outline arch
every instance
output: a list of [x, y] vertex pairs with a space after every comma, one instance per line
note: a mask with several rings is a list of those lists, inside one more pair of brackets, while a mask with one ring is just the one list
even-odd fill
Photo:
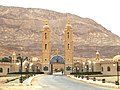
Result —
[[89, 72], [89, 65], [87, 63], [86, 68], [86, 72]]
[[69, 32], [67, 32], [67, 36], [69, 40], [70, 37]]
[[68, 66], [66, 68], [67, 72], [68, 71], [72, 70], [72, 67]]
[[9, 67], [7, 70], [7, 73], [9, 73], [10, 69], [9, 71]]
[[3, 73], [3, 68], [0, 68], [0, 73]]
[[45, 44], [45, 51], [47, 48], [47, 44]]
[[107, 69], [107, 71], [110, 71], [110, 66], [108, 66]]
[[64, 63], [64, 59], [60, 56], [54, 56], [50, 61], [50, 63]]
[[26, 59], [23, 63], [23, 71], [28, 72], [29, 72], [29, 66], [30, 66], [28, 61]]
[[47, 39], [47, 33], [45, 33], [45, 39]]
[[42, 69], [44, 69], [44, 71], [48, 71], [48, 67], [46, 66]]
[[36, 72], [40, 72], [42, 67], [43, 66], [39, 63], [36, 63], [35, 66], [35, 70]]
[[101, 67], [103, 73], [104, 68], [103, 70], [103, 67]]
[[70, 44], [68, 44], [68, 49], [70, 49]]

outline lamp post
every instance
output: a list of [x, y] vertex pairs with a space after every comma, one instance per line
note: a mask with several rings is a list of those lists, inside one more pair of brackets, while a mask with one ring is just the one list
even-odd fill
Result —
[[119, 86], [119, 66], [117, 61], [117, 80]]
[[22, 82], [23, 84], [22, 72], [22, 65], [23, 59], [21, 55], [19, 53], [17, 59], [21, 60], [20, 61], [20, 80], [19, 78], [21, 84]]
[[[117, 66], [117, 78], [116, 85], [119, 85], [119, 65], [118, 61], [116, 62]], [[115, 64], [112, 65], [115, 66]]]

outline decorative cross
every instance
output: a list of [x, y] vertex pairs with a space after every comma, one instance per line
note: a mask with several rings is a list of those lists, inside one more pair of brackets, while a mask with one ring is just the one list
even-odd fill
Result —
[[70, 17], [68, 15], [67, 19], [68, 17], [68, 22], [66, 23], [70, 24]]
[[58, 53], [61, 51], [57, 49], [55, 50], [57, 51], [55, 51], [58, 57]]
[[48, 23], [48, 19], [45, 19], [44, 21], [47, 25]]

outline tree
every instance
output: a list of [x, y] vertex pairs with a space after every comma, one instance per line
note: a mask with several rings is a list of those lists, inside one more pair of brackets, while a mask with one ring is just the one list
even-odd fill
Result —
[[4, 62], [11, 62], [12, 61], [10, 57], [4, 57], [4, 59], [3, 57], [1, 61]]

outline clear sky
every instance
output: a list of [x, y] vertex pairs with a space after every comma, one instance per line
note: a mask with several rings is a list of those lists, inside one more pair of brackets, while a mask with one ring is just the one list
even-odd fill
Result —
[[0, 5], [7, 6], [14, 6], [25, 7], [36, 8], [40, 8], [52, 10], [59, 12], [76, 14], [77, 15], [83, 17], [91, 18], [92, 19], [114, 33], [120, 36], [120, 22], [119, 24], [120, 20], [120, 0], [0, 0]]

